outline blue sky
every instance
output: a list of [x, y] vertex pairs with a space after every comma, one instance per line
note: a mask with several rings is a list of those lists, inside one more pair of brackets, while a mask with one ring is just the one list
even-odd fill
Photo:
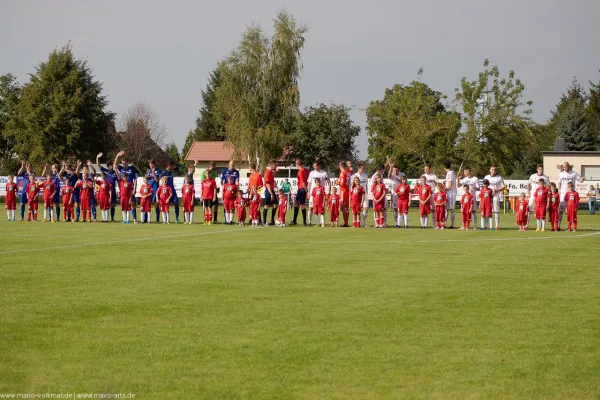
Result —
[[[506, 72], [512, 68], [526, 86], [525, 96], [534, 102], [534, 119], [543, 122], [575, 75], [586, 88], [589, 80], [600, 81], [600, 25], [596, 22], [600, 11], [600, 1], [510, 0], [399, 1], [389, 0], [355, 1], [347, 0], [261, 1], [145, 0], [84, 2], [71, 0], [36, 1], [2, 1], [0, 23], [0, 74], [11, 73], [24, 83], [37, 63], [46, 59], [50, 51], [71, 41], [76, 56], [86, 58], [109, 98], [111, 111], [122, 113], [140, 99], [149, 104], [166, 126], [172, 140], [181, 148], [188, 130], [193, 127], [201, 105], [200, 92], [215, 65], [234, 48], [246, 26], [254, 22], [260, 23], [267, 33], [271, 33], [271, 21], [279, 8], [285, 7], [310, 28], [302, 55], [304, 67], [300, 85], [303, 106], [334, 102], [354, 106], [352, 117], [364, 129], [365, 110], [371, 100], [382, 98], [385, 88], [415, 79], [419, 68], [424, 67], [423, 82], [451, 96], [463, 75], [474, 79], [486, 58]], [[363, 135], [356, 141], [362, 156], [366, 156], [367, 138]]]

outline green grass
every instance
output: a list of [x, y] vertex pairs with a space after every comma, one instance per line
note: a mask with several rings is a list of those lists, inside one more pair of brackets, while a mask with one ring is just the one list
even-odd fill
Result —
[[501, 216], [505, 230], [490, 232], [308, 228], [298, 227], [258, 229], [223, 226], [15, 223], [0, 222], [0, 393], [117, 393], [135, 393], [137, 399], [261, 399], [470, 398], [583, 399], [600, 398], [600, 270], [599, 266], [600, 218], [581, 214], [579, 232], [517, 232], [512, 215]]

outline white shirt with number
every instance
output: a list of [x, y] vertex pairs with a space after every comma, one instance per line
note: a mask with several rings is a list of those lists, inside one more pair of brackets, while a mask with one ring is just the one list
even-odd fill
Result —
[[574, 187], [576, 187], [576, 183], [580, 179], [580, 175], [572, 170], [567, 172], [565, 171], [560, 172], [558, 179], [560, 187], [560, 201], [563, 202], [565, 201], [565, 196], [569, 190], [568, 185], [569, 182], [573, 183]]
[[536, 174], [532, 174], [529, 179], [529, 184], [531, 188], [530, 191], [532, 197], [534, 195], [533, 194], [537, 189], [539, 185], [539, 179], [543, 179], [547, 187], [548, 186], [550, 185], [550, 180], [548, 176], [544, 175], [540, 175]]
[[[456, 195], [457, 191], [457, 179], [455, 171], [451, 170], [450, 170], [446, 173], [445, 186], [446, 190], [445, 188], [446, 193]], [[451, 183], [452, 187], [448, 190], [448, 184]]]
[[494, 192], [493, 196], [498, 199], [501, 193], [502, 192], [497, 192], [495, 191], [499, 190], [503, 189], [505, 185], [504, 186], [503, 178], [499, 175], [492, 176], [490, 175], [486, 175], [484, 179], [488, 180], [490, 184], [489, 186]]
[[308, 182], [310, 186], [311, 191], [313, 190], [312, 189], [315, 185], [315, 181], [316, 179], [320, 179], [322, 188], [323, 187], [327, 187], [329, 178], [327, 172], [323, 170], [318, 171], [314, 170], [309, 173]]
[[[432, 173], [428, 174], [424, 174], [420, 177], [425, 177], [426, 179], [427, 184], [429, 185], [432, 191], [432, 194], [434, 193], [436, 188], [437, 182], [438, 184], [438, 179], [436, 175]], [[433, 199], [433, 195], [432, 195], [432, 199]]]
[[464, 177], [460, 182], [461, 186], [468, 185], [469, 187], [469, 193], [473, 196], [473, 200], [474, 202], [478, 200], [476, 194], [479, 188], [480, 188], [479, 183], [479, 179], [476, 177], [472, 176], [470, 177]]

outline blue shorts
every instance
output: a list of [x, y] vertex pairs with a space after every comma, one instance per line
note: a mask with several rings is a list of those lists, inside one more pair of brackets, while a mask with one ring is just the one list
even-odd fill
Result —
[[80, 194], [75, 192], [75, 191], [73, 192], [72, 201], [74, 203], [80, 203]]
[[295, 202], [297, 205], [305, 205], [306, 201], [306, 190], [303, 188], [299, 188], [297, 191], [296, 195]]
[[158, 187], [152, 187], [152, 192], [151, 201], [152, 203], [156, 203], [157, 201], [156, 192], [157, 194]]
[[131, 202], [132, 206], [135, 206], [136, 204], [136, 197], [134, 193], [131, 197]]
[[59, 203], [60, 205], [61, 198], [60, 193], [57, 192], [57, 195], [56, 193], [53, 199], [53, 202], [58, 205]]
[[278, 200], [276, 196], [272, 197], [270, 192], [268, 191], [270, 190], [265, 189], [265, 206], [268, 206], [278, 204]]
[[28, 203], [27, 194], [25, 188], [23, 188], [20, 198], [20, 203], [22, 204], [26, 204]]
[[116, 205], [118, 203], [117, 200], [117, 194], [115, 189], [111, 190], [111, 205]]
[[178, 204], [178, 198], [176, 190], [173, 187], [172, 189], [172, 193], [173, 193], [171, 201], [172, 204]]
[[91, 200], [91, 207], [94, 208], [96, 207], [96, 197], [92, 191]]

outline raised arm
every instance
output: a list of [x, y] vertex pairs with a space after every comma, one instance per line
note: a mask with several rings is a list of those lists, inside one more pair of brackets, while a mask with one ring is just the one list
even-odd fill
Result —
[[114, 162], [113, 164], [115, 169], [119, 169], [117, 168], [118, 164], [118, 158], [123, 155], [125, 154], [124, 151], [121, 150], [120, 153], [119, 151], [115, 157]]
[[96, 174], [96, 170], [94, 166], [91, 161], [92, 160], [87, 160], [87, 164], [90, 169], [94, 175]]
[[24, 172], [25, 168], [25, 163], [22, 159], [21, 162], [21, 166], [18, 171], [17, 174], [19, 176]]
[[47, 169], [49, 165], [47, 164], [45, 164], [42, 172], [41, 176], [45, 176]]
[[77, 164], [75, 172], [76, 175], [79, 175], [81, 166], [82, 166], [82, 162], [81, 160], [77, 160]]

